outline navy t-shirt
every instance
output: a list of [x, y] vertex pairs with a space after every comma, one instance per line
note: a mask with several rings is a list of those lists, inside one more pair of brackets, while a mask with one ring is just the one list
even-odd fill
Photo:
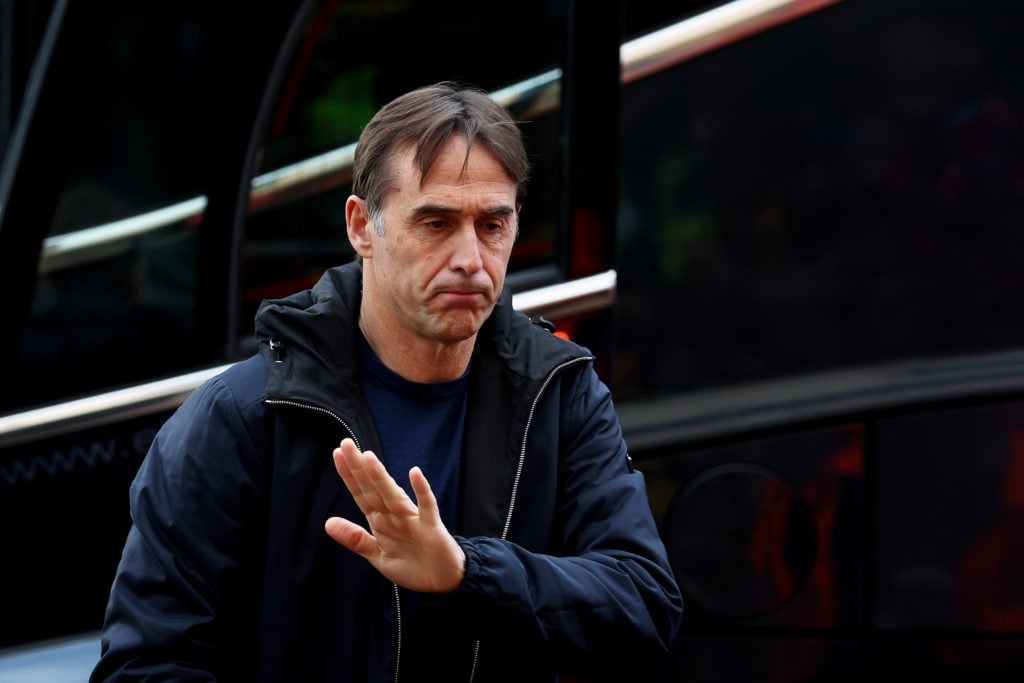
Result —
[[408, 475], [410, 469], [417, 464], [425, 475], [438, 501], [441, 518], [449, 532], [455, 533], [455, 524], [458, 517], [458, 497], [463, 428], [465, 419], [468, 390], [468, 371], [461, 377], [454, 380], [432, 383], [423, 383], [406, 380], [386, 367], [375, 354], [367, 341], [361, 334], [362, 385], [379, 437], [382, 453], [378, 453], [391, 475], [415, 501]]
[[[378, 433], [382, 452], [378, 453], [391, 475], [415, 501], [408, 475], [410, 468], [418, 465], [423, 471], [438, 501], [441, 518], [450, 533], [457, 533], [461, 450], [468, 394], [468, 371], [459, 379], [434, 383], [422, 383], [406, 380], [386, 367], [361, 335], [362, 387]], [[418, 681], [419, 672], [435, 669], [439, 649], [433, 645], [437, 638], [446, 638], [447, 628], [437, 610], [424, 609], [421, 594], [403, 589], [400, 594], [402, 634], [401, 668]]]

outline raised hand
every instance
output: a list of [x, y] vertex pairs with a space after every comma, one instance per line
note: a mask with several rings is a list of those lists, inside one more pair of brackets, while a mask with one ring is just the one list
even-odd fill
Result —
[[449, 592], [460, 586], [464, 573], [465, 556], [462, 549], [442, 523], [436, 500], [422, 471], [417, 467], [410, 469], [410, 480], [417, 502], [413, 501], [389, 474], [381, 461], [372, 451], [361, 452], [351, 439], [344, 439], [333, 453], [336, 469], [368, 522], [369, 530], [349, 520], [339, 517], [330, 517], [325, 524], [326, 532], [338, 543], [364, 557], [382, 574], [402, 587], [423, 592]]

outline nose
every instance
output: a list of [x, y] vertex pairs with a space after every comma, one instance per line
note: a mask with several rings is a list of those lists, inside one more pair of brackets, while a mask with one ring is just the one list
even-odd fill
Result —
[[474, 273], [482, 268], [483, 263], [479, 236], [474, 225], [471, 223], [460, 226], [452, 235], [451, 269]]

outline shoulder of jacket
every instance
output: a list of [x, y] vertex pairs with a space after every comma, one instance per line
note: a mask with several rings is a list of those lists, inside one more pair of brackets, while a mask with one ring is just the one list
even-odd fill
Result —
[[233, 404], [240, 413], [255, 404], [261, 403], [265, 393], [267, 377], [266, 363], [261, 355], [255, 354], [246, 359], [230, 365], [219, 373], [205, 380], [192, 394], [190, 403], [193, 405], [206, 403]]

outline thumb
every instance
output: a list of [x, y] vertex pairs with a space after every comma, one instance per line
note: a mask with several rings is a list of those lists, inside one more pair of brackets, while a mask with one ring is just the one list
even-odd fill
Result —
[[359, 525], [340, 517], [330, 517], [325, 524], [325, 531], [332, 539], [344, 547], [368, 559], [372, 558], [379, 553], [379, 548], [375, 538]]

